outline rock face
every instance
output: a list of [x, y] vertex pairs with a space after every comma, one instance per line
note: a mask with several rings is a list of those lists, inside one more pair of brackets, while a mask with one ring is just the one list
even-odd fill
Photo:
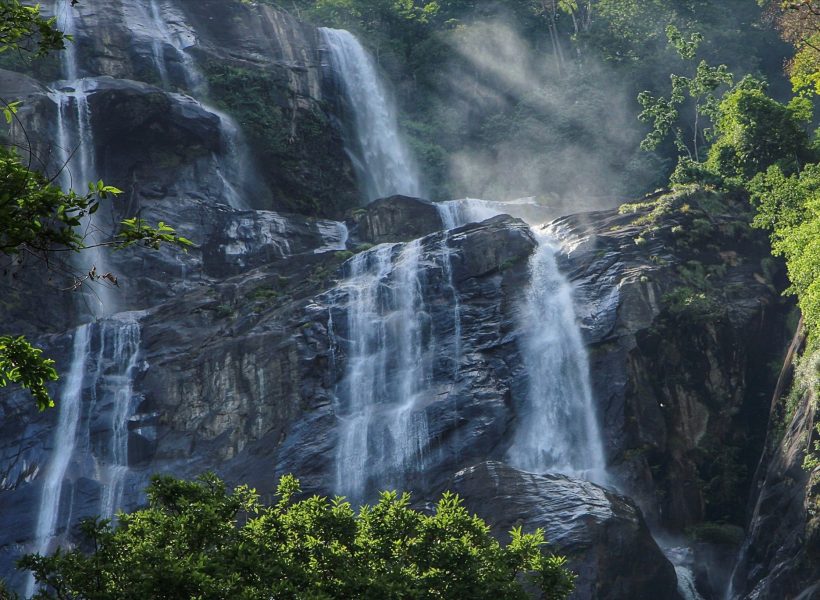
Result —
[[744, 503], [765, 433], [768, 404], [765, 391], [773, 389], [776, 375], [768, 365], [781, 360], [786, 346], [784, 319], [788, 307], [775, 293], [777, 270], [768, 257], [765, 239], [744, 226], [742, 214], [725, 205], [709, 222], [699, 204], [715, 199], [706, 194], [684, 192], [668, 197], [668, 204], [653, 215], [646, 212], [589, 214], [560, 220], [554, 225], [571, 249], [564, 265], [576, 285], [580, 314], [590, 348], [591, 369], [612, 468], [651, 521], [677, 531], [705, 520], [743, 522]]
[[578, 574], [573, 598], [602, 600], [678, 598], [674, 570], [664, 557], [648, 530], [639, 510], [630, 500], [588, 482], [559, 475], [537, 475], [521, 472], [499, 463], [485, 462], [458, 472], [447, 487], [464, 498], [467, 508], [492, 523], [493, 534], [504, 538], [512, 528], [523, 525], [526, 531], [542, 528], [552, 551], [569, 557], [571, 569]]
[[[804, 458], [816, 439], [817, 401], [812, 388], [798, 398], [792, 415], [786, 414], [786, 394], [775, 394], [766, 449], [760, 463], [751, 501], [752, 512], [745, 541], [733, 573], [729, 597], [773, 600], [777, 598], [816, 598], [820, 593], [820, 574], [817, 567], [820, 556], [820, 525], [818, 521], [817, 504], [820, 493], [820, 472], [819, 468], [808, 469], [803, 466]], [[791, 383], [793, 362], [796, 358], [803, 340], [800, 330], [777, 388], [783, 393]], [[785, 431], [778, 431], [783, 423]]]
[[[132, 209], [141, 192], [134, 182], [153, 182], [155, 192], [165, 170], [174, 182], [179, 171], [190, 167], [191, 136], [162, 126], [162, 121], [184, 127], [185, 120], [177, 123], [172, 112], [190, 107], [192, 97], [204, 104], [211, 118], [233, 117], [243, 139], [236, 141], [220, 140], [220, 127], [210, 126], [210, 138], [215, 134], [224, 154], [231, 154], [248, 163], [242, 167], [258, 176], [249, 185], [250, 206], [320, 216], [341, 216], [344, 210], [358, 203], [354, 177], [338, 129], [330, 122], [335, 118], [326, 107], [334, 105], [323, 89], [318, 32], [283, 11], [264, 4], [214, 1], [163, 0], [153, 2], [118, 2], [90, 3], [72, 11], [78, 75], [93, 83], [104, 75], [120, 81], [119, 90], [97, 95], [97, 106], [92, 107], [98, 174], [108, 182], [131, 192]], [[62, 78], [56, 55], [34, 70], [43, 83]], [[124, 81], [138, 81], [172, 93], [167, 96], [130, 89]], [[53, 141], [52, 131], [38, 133], [36, 123], [25, 123], [34, 136]], [[128, 160], [127, 152], [137, 152], [140, 160]], [[237, 145], [241, 142], [250, 151], [243, 154]]]
[[358, 226], [358, 234], [362, 241], [374, 244], [409, 241], [442, 229], [443, 223], [438, 211], [432, 202], [410, 197], [398, 195], [372, 202], [362, 209], [358, 210], [354, 216]]

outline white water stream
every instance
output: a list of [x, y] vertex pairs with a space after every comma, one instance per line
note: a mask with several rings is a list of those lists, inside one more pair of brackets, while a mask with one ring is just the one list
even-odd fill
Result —
[[558, 472], [602, 483], [606, 482], [604, 450], [591, 389], [588, 361], [574, 309], [571, 285], [558, 268], [555, 258], [556, 250], [546, 232], [534, 230], [539, 245], [529, 262], [530, 280], [519, 315], [519, 344], [528, 379], [527, 401], [523, 410], [517, 417], [516, 431], [508, 455], [509, 464], [529, 472]]
[[[55, 545], [65, 542], [65, 533], [73, 518], [74, 507], [77, 503], [75, 483], [83, 478], [100, 482], [99, 505], [94, 512], [104, 518], [112, 518], [121, 506], [124, 486], [128, 472], [128, 422], [136, 407], [137, 398], [134, 391], [133, 382], [139, 363], [141, 337], [138, 312], [124, 312], [104, 320], [79, 326], [74, 334], [70, 368], [57, 399], [58, 418], [49, 459], [44, 470], [43, 488], [38, 511], [34, 551], [43, 554], [52, 551]], [[29, 579], [27, 596], [34, 592], [34, 581]], [[91, 430], [95, 421], [106, 433]]]
[[348, 358], [345, 376], [337, 393], [337, 413], [339, 417], [339, 442], [337, 446], [337, 491], [358, 499], [366, 492], [370, 481], [379, 486], [398, 484], [406, 474], [423, 470], [425, 452], [429, 442], [424, 408], [426, 385], [432, 378], [432, 356], [429, 341], [431, 333], [420, 278], [421, 245], [418, 240], [405, 245], [396, 254], [396, 246], [386, 244], [355, 256], [348, 263], [349, 273], [340, 289], [347, 297]]
[[320, 31], [329, 53], [329, 63], [323, 66], [329, 68], [347, 100], [345, 114], [350, 131], [347, 136], [347, 150], [357, 172], [362, 191], [367, 201], [398, 194], [418, 197], [421, 193], [419, 175], [398, 129], [396, 109], [393, 100], [379, 75], [377, 65], [370, 55], [349, 31], [321, 27]]

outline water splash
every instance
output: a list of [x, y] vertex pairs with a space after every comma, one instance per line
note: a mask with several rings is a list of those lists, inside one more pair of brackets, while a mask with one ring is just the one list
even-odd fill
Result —
[[354, 164], [363, 193], [367, 201], [398, 194], [417, 196], [421, 195], [421, 186], [416, 168], [398, 130], [396, 107], [380, 77], [375, 62], [356, 38], [349, 31], [326, 28], [320, 28], [322, 39], [328, 49], [329, 59], [323, 66], [338, 84], [346, 101], [344, 106], [347, 119], [346, 149]]

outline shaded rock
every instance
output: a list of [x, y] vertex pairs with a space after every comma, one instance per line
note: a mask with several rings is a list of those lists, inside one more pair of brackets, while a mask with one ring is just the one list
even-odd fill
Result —
[[820, 500], [820, 469], [807, 470], [802, 466], [806, 452], [817, 438], [815, 427], [818, 421], [814, 389], [802, 395], [780, 440], [778, 430], [786, 417], [786, 392], [792, 380], [792, 367], [804, 340], [802, 330], [797, 333], [778, 385], [778, 392], [773, 399], [769, 437], [759, 466], [751, 503], [752, 511], [746, 538], [732, 576], [729, 599], [770, 600], [785, 598], [809, 599], [820, 597], [820, 518], [817, 513]]
[[403, 242], [419, 238], [442, 229], [443, 223], [434, 203], [425, 200], [399, 195], [377, 200], [355, 211], [354, 218], [358, 226], [358, 237], [364, 242], [376, 244], [394, 242]]
[[701, 190], [691, 190], [660, 197], [657, 204], [632, 210], [589, 213], [561, 218], [552, 225], [567, 252], [560, 264], [575, 285], [578, 315], [590, 350], [590, 367], [610, 464], [625, 493], [636, 500], [650, 523], [678, 532], [705, 519], [743, 526], [746, 496], [764, 439], [768, 396], [776, 377], [769, 365], [780, 360], [786, 347], [785, 320], [790, 304], [777, 294], [784, 273], [772, 262], [766, 237], [748, 228], [747, 208]]
[[498, 462], [485, 462], [456, 473], [448, 487], [462, 497], [467, 508], [486, 520], [491, 526], [493, 534], [509, 541], [508, 533], [512, 528], [523, 525], [526, 531], [542, 528], [552, 551], [568, 556], [570, 569], [578, 575], [573, 598], [588, 600], [654, 600], [660, 598], [672, 600], [678, 598], [676, 572], [655, 543], [638, 508], [630, 500], [591, 483], [561, 475], [550, 474], [538, 475], [519, 471]]

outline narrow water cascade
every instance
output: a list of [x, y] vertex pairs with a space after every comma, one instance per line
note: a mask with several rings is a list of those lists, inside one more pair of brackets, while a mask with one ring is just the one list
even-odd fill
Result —
[[[452, 283], [449, 246], [445, 240], [434, 251], [426, 252], [419, 240], [402, 245], [385, 244], [357, 255], [348, 261], [346, 276], [330, 298], [346, 315], [344, 339], [337, 334], [338, 325], [329, 322], [330, 334], [346, 356], [345, 372], [336, 390], [335, 407], [338, 420], [339, 439], [336, 449], [336, 490], [352, 498], [361, 499], [379, 489], [398, 487], [423, 471], [432, 449], [425, 406], [439, 398], [442, 392], [434, 381], [434, 357], [438, 348], [445, 347], [451, 356], [458, 356], [460, 349], [460, 326], [457, 300], [446, 331], [435, 331], [428, 296], [435, 284], [428, 278], [436, 277], [435, 285], [448, 288], [457, 296]], [[453, 360], [452, 373], [458, 372], [457, 360]]]
[[675, 571], [678, 581], [678, 592], [684, 600], [704, 600], [697, 590], [695, 583], [694, 575], [689, 567], [679, 565], [675, 565]]
[[692, 549], [684, 545], [675, 545], [671, 544], [661, 536], [656, 536], [656, 541], [666, 557], [673, 564], [677, 580], [677, 590], [683, 600], [705, 600], [699, 592], [696, 585], [695, 575], [693, 571], [694, 565], [694, 554]]
[[[539, 246], [529, 262], [530, 280], [519, 315], [519, 344], [528, 379], [526, 398], [516, 421], [514, 438], [507, 457], [512, 466], [534, 473], [557, 472], [584, 478], [600, 483], [607, 483], [605, 454], [590, 382], [589, 364], [575, 313], [571, 285], [558, 268], [555, 258], [556, 248], [548, 233], [542, 229], [532, 228]], [[435, 204], [443, 222], [448, 229], [488, 219], [502, 213], [509, 204], [475, 199], [462, 199]]]
[[[170, 89], [178, 83], [196, 95], [203, 93], [206, 87], [206, 80], [197, 68], [193, 57], [185, 50], [194, 45], [196, 39], [194, 33], [187, 28], [169, 26], [167, 14], [174, 14], [171, 8], [159, 0], [137, 0], [124, 7], [126, 22], [150, 48], [153, 64], [163, 88]], [[182, 77], [181, 82], [169, 67], [168, 52], [172, 55], [180, 68]]]
[[[60, 506], [65, 476], [76, 446], [78, 426], [81, 414], [82, 393], [90, 347], [90, 324], [79, 326], [74, 334], [71, 365], [58, 398], [58, 417], [50, 460], [43, 474], [43, 488], [40, 500], [35, 535], [35, 552], [44, 555], [50, 552], [53, 541], [58, 531]], [[34, 577], [29, 575], [25, 596], [30, 597], [34, 591]]]
[[[134, 389], [134, 379], [140, 367], [141, 328], [138, 321], [144, 314], [140, 312], [124, 312], [109, 318], [80, 326], [74, 333], [71, 365], [57, 400], [59, 413], [49, 460], [44, 472], [44, 481], [37, 519], [35, 551], [44, 554], [52, 550], [55, 540], [63, 541], [61, 532], [78, 516], [69, 508], [76, 504], [74, 484], [82, 478], [99, 482], [99, 502], [91, 511], [103, 518], [113, 518], [122, 505], [123, 493], [128, 473], [128, 425], [139, 399]], [[70, 495], [65, 492], [67, 482], [73, 487]]]
[[379, 75], [376, 63], [354, 35], [345, 30], [320, 28], [322, 39], [327, 48], [328, 58], [323, 65], [342, 92], [345, 134], [347, 151], [355, 167], [363, 195], [369, 201], [397, 194], [412, 196], [421, 196], [420, 177], [398, 129], [397, 113], [393, 100]]
[[[136, 397], [134, 389], [134, 377], [139, 364], [141, 335], [138, 319], [142, 313], [119, 313], [100, 324], [101, 350], [98, 363], [110, 362], [110, 371], [96, 381], [96, 395], [95, 410], [110, 414], [110, 434], [106, 455], [99, 462], [99, 479], [104, 485], [100, 509], [100, 517], [112, 519], [122, 504], [124, 482], [128, 471], [128, 423], [136, 408]], [[103, 352], [105, 348], [110, 348], [110, 353]]]
[[[219, 118], [222, 143], [221, 152], [211, 155], [212, 169], [222, 188], [222, 196], [226, 204], [236, 209], [246, 209], [250, 206], [247, 200], [254, 184], [248, 168], [252, 161], [240, 128], [231, 116], [201, 101], [207, 94], [207, 80], [187, 50], [196, 43], [196, 36], [190, 28], [180, 25], [182, 18], [171, 6], [159, 0], [138, 0], [124, 8], [126, 20], [150, 48], [152, 62], [162, 88], [170, 92], [177, 88], [183, 89], [198, 101], [202, 108]], [[176, 26], [169, 25], [168, 18], [176, 19]]]
[[[94, 81], [89, 79], [60, 82], [60, 88], [51, 91], [50, 96], [57, 106], [57, 166], [60, 170], [57, 181], [63, 190], [74, 190], [78, 194], [88, 194], [88, 183], [97, 179], [94, 156], [94, 144], [88, 95], [94, 91]], [[85, 218], [82, 227], [86, 237], [84, 243], [87, 247], [82, 256], [76, 259], [82, 275], [91, 270], [97, 275], [102, 275], [111, 271], [105, 251], [100, 245], [108, 239], [102, 220], [111, 211], [104, 209]], [[93, 314], [98, 317], [116, 312], [116, 296], [109, 281], [99, 281], [91, 286], [86, 286], [85, 301]]]
[[602, 483], [606, 481], [603, 444], [590, 384], [588, 360], [575, 315], [571, 285], [559, 270], [554, 256], [556, 250], [546, 232], [534, 230], [539, 246], [529, 261], [530, 280], [519, 315], [519, 345], [528, 380], [527, 400], [517, 417], [515, 434], [507, 456], [510, 464], [523, 470], [537, 473], [560, 472]]

